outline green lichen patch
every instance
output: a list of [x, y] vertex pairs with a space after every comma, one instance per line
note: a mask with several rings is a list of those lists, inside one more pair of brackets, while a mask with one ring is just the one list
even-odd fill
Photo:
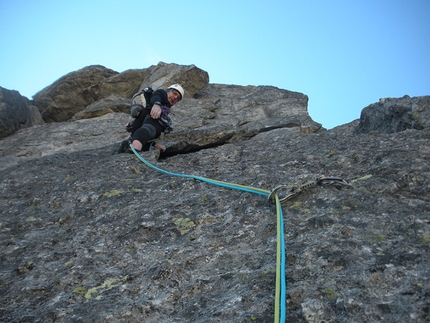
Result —
[[67, 266], [71, 266], [74, 262], [74, 260], [70, 260], [68, 261], [63, 265]]
[[359, 178], [357, 178], [351, 181], [353, 183], [357, 182], [358, 181], [362, 181], [370, 179], [373, 176], [370, 174], [363, 176]]
[[188, 218], [180, 218], [173, 222], [177, 226], [177, 228], [180, 232], [182, 236], [183, 235], [187, 233], [193, 228], [196, 226], [194, 222]]
[[85, 295], [87, 291], [88, 290], [84, 287], [78, 287], [74, 289], [73, 292], [74, 293], [80, 295]]
[[99, 300], [103, 298], [102, 294], [107, 291], [120, 286], [128, 280], [128, 276], [125, 276], [125, 277], [121, 279], [119, 278], [115, 278], [106, 280], [99, 286], [91, 288], [89, 288], [86, 292], [84, 296], [86, 300], [86, 301], [93, 300]]
[[420, 241], [421, 243], [426, 244], [430, 243], [430, 235], [426, 235], [424, 236], [420, 239]]
[[324, 292], [326, 296], [329, 300], [336, 300], [337, 298], [337, 293], [333, 290], [329, 289], [325, 289], [327, 290], [324, 290]]
[[110, 197], [116, 197], [120, 196], [125, 193], [123, 190], [112, 190], [108, 192], [106, 192], [102, 195], [109, 198]]
[[330, 158], [336, 155], [337, 154], [336, 151], [332, 151], [330, 152], [323, 157], [327, 158]]
[[304, 202], [298, 201], [294, 203], [289, 207], [292, 209], [294, 209], [302, 207], [303, 203]]
[[383, 235], [375, 235], [371, 237], [370, 237], [367, 239], [369, 242], [376, 243], [382, 242], [386, 240], [386, 237]]

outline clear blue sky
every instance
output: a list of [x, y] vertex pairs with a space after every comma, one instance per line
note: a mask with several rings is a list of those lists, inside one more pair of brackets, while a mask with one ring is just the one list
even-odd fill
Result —
[[29, 98], [64, 75], [89, 65], [98, 64], [119, 72], [131, 69], [148, 67], [161, 61], [186, 65], [193, 64], [209, 73], [211, 83], [246, 85], [269, 85], [288, 90], [301, 92], [309, 96], [309, 115], [328, 129], [360, 118], [361, 109], [383, 97], [393, 97], [430, 95], [430, 0], [288, 0], [242, 1], [228, 0], [206, 1], [202, 0], [164, 1], [125, 0], [111, 1], [72, 0], [0, 0], [0, 87], [18, 91]]

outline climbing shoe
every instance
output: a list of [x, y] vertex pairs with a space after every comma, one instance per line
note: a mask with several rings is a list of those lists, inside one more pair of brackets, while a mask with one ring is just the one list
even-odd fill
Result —
[[132, 154], [132, 150], [129, 148], [130, 144], [130, 140], [128, 139], [122, 141], [118, 150], [118, 154], [131, 152]]

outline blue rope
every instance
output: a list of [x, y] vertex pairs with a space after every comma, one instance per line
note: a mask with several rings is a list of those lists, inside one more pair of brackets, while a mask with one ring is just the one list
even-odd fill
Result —
[[[197, 180], [218, 186], [227, 188], [234, 189], [265, 196], [267, 198], [270, 196], [271, 192], [266, 190], [230, 183], [219, 181], [198, 176], [176, 173], [170, 172], [155, 166], [144, 159], [135, 149], [131, 144], [130, 147], [131, 149], [138, 158], [149, 167], [159, 172], [169, 175], [184, 178]], [[276, 200], [276, 206], [279, 213], [279, 229], [278, 227], [280, 238], [278, 242], [280, 245], [281, 252], [280, 269], [280, 294], [279, 301], [280, 305], [279, 312], [279, 323], [284, 323], [286, 319], [286, 286], [285, 263], [285, 253], [284, 230], [284, 226], [282, 208], [278, 197]]]
[[279, 199], [277, 201], [277, 208], [279, 209], [280, 215], [280, 230], [281, 240], [280, 238], [281, 244], [281, 267], [280, 271], [281, 273], [281, 277], [280, 306], [280, 318], [279, 322], [285, 322], [286, 318], [286, 269], [285, 265], [286, 261], [285, 252], [284, 225], [282, 208]]

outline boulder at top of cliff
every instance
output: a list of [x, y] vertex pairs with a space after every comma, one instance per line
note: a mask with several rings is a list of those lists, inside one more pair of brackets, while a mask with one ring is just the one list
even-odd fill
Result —
[[[95, 102], [99, 100], [103, 100], [113, 95], [126, 99], [130, 99], [133, 95], [141, 89], [149, 86], [155, 89], [161, 88], [165, 88], [174, 83], [180, 83], [186, 90], [185, 97], [192, 97], [209, 83], [209, 74], [193, 65], [188, 66], [173, 64], [159, 63], [158, 65], [143, 69], [132, 69], [119, 73], [99, 65], [86, 67], [77, 71], [69, 73], [41, 91], [34, 96], [34, 103], [38, 108], [46, 122], [57, 122], [70, 120], [76, 114], [82, 111]], [[94, 113], [94, 106], [90, 108]]]
[[112, 95], [121, 96], [127, 98], [131, 98], [139, 89], [142, 80], [148, 76], [151, 71], [147, 68], [143, 69], [130, 69], [103, 79], [99, 82], [96, 88], [95, 92], [98, 100], [103, 99]]
[[201, 90], [208, 85], [209, 78], [208, 73], [200, 69], [193, 65], [187, 66], [172, 64], [159, 63], [146, 69], [132, 70], [128, 70], [124, 72], [102, 80], [96, 87], [96, 93], [98, 100], [77, 113], [73, 116], [72, 120], [97, 117], [113, 112], [123, 112], [128, 114], [130, 111], [130, 99], [136, 93], [146, 87], [151, 87], [155, 89], [161, 88], [165, 89], [173, 83], [180, 83], [185, 90], [185, 98], [192, 98]]
[[44, 123], [39, 111], [31, 103], [26, 97], [20, 95], [19, 91], [8, 90], [0, 87], [0, 139], [13, 133], [17, 130], [24, 127], [28, 127]]
[[68, 74], [62, 77], [49, 86], [39, 92], [33, 97], [34, 103], [38, 108], [43, 118], [47, 122], [57, 122], [69, 120], [73, 115], [82, 110], [88, 105], [94, 102], [98, 99], [95, 93], [95, 86], [103, 79], [119, 73], [99, 65], [94, 66], [90, 66]]
[[383, 98], [377, 103], [372, 104], [363, 109], [361, 115], [359, 124], [357, 128], [357, 132], [362, 133], [377, 131], [383, 133], [391, 133], [403, 131], [409, 129], [415, 129], [420, 130], [430, 127], [430, 96], [410, 97], [407, 95], [401, 98]]
[[161, 88], [165, 89], [173, 83], [178, 83], [182, 85], [185, 90], [185, 97], [189, 98], [193, 97], [209, 83], [209, 76], [207, 72], [193, 65], [188, 65], [168, 64], [161, 62], [158, 65], [149, 67], [148, 70], [149, 74], [143, 80], [140, 89], [150, 86], [155, 89]]

